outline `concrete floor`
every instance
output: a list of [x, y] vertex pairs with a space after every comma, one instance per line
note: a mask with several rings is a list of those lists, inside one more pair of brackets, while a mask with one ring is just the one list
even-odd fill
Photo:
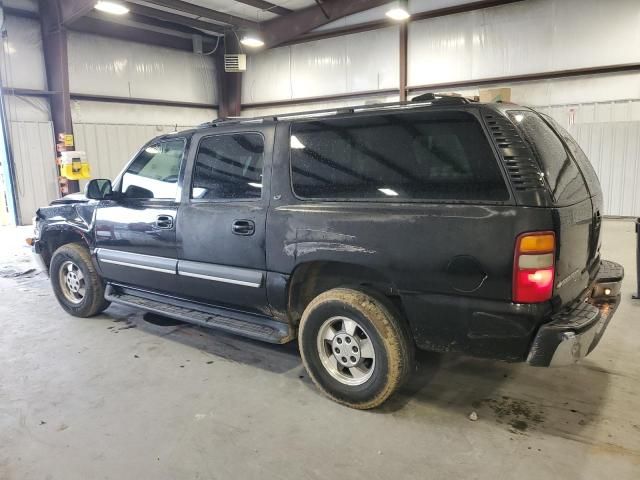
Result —
[[[419, 369], [406, 387], [380, 410], [361, 412], [339, 406], [318, 394], [303, 370], [295, 345], [273, 346], [209, 331], [114, 306], [95, 319], [73, 319], [59, 308], [44, 277], [29, 271], [28, 250], [19, 246], [26, 230], [0, 230], [0, 323], [0, 479], [276, 479], [356, 478], [371, 479], [437, 478], [494, 479], [639, 479], [640, 471], [640, 302], [630, 300], [635, 284], [635, 228], [632, 222], [607, 220], [604, 225], [604, 257], [623, 263], [627, 271], [623, 302], [597, 350], [579, 365], [560, 369], [541, 369], [450, 355], [419, 354]], [[477, 411], [479, 421], [468, 420], [470, 411]]]

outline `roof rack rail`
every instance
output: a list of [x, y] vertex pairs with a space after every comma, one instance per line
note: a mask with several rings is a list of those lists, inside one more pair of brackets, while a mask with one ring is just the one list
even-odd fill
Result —
[[435, 104], [440, 105], [444, 105], [467, 104], [472, 103], [471, 99], [465, 97], [454, 95], [441, 94], [429, 93], [425, 93], [412, 98], [410, 102], [420, 102], [429, 101]]
[[409, 101], [380, 103], [345, 107], [338, 107], [323, 109], [255, 117], [237, 117], [219, 118], [198, 126], [202, 128], [236, 124], [259, 123], [267, 121], [280, 121], [331, 116], [343, 114], [392, 109], [408, 109], [432, 105], [436, 106], [459, 105], [473, 103], [469, 98], [447, 95], [428, 93], [414, 97]]

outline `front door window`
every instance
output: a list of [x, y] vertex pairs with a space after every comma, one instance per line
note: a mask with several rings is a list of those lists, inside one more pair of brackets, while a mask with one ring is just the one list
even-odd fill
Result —
[[185, 139], [176, 139], [169, 141], [156, 143], [147, 147], [136, 157], [122, 177], [121, 191], [127, 198], [150, 199], [175, 199], [177, 192], [180, 167], [185, 148]]

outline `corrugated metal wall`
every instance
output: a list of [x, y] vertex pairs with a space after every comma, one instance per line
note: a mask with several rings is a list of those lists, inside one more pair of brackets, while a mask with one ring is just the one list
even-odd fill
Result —
[[[92, 178], [103, 178], [114, 179], [124, 166], [140, 148], [144, 144], [152, 138], [161, 134], [175, 131], [175, 126], [167, 125], [131, 125], [88, 123], [75, 123], [74, 130], [77, 150], [85, 151], [90, 162]], [[188, 128], [187, 126], [178, 126], [178, 131]]]
[[54, 135], [52, 122], [24, 122], [14, 121], [11, 125], [11, 145], [14, 157], [19, 160], [15, 162], [16, 189], [19, 206], [19, 219], [22, 224], [30, 224], [38, 207], [48, 204], [52, 199], [57, 198], [57, 174], [55, 162]]
[[634, 99], [625, 101], [559, 105], [539, 107], [540, 110], [550, 115], [568, 129], [581, 146], [591, 161], [600, 179], [604, 197], [604, 211], [605, 215], [640, 217], [640, 100]]

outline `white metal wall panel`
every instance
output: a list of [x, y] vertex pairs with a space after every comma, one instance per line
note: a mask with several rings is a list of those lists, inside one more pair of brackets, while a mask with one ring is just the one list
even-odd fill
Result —
[[254, 55], [249, 58], [247, 71], [243, 76], [243, 103], [253, 103], [350, 93], [380, 89], [399, 88], [398, 26], [383, 29], [321, 40], [284, 47]]
[[277, 115], [307, 111], [328, 109], [370, 104], [392, 102], [397, 102], [399, 99], [397, 95], [392, 95], [388, 96], [376, 96], [320, 102], [308, 103], [309, 104], [290, 105], [275, 107], [247, 108], [242, 110], [242, 117], [256, 117], [270, 115]]
[[68, 43], [70, 90], [74, 93], [79, 93], [138, 98], [160, 99], [200, 103], [216, 104], [215, 69], [213, 56], [205, 56], [177, 50], [81, 33], [69, 32]]
[[[77, 150], [86, 151], [91, 170], [92, 178], [103, 178], [114, 179], [124, 166], [147, 141], [159, 135], [176, 131], [176, 125], [135, 125], [74, 123], [74, 131]], [[190, 128], [189, 126], [177, 126], [178, 131]]]
[[5, 112], [9, 121], [47, 122], [51, 120], [49, 100], [45, 98], [22, 96], [4, 95], [5, 108]]
[[594, 166], [603, 188], [605, 210], [605, 214], [610, 215], [631, 216], [640, 217], [640, 121], [635, 122], [604, 122], [580, 124], [573, 125], [570, 130], [582, 147]]
[[39, 22], [35, 20], [12, 16], [6, 16], [4, 26], [7, 33], [2, 39], [3, 50], [1, 58], [2, 82], [5, 87], [9, 87], [38, 90], [47, 90], [47, 85], [41, 31]]
[[116, 124], [139, 125], [187, 125], [194, 126], [214, 119], [218, 116], [215, 109], [209, 109], [132, 104], [76, 100], [71, 102], [72, 117], [73, 123]]
[[287, 46], [268, 50], [247, 57], [247, 70], [242, 76], [242, 103], [265, 102], [292, 98], [291, 53], [291, 47]]
[[516, 75], [529, 73], [623, 63], [640, 62], [640, 3], [636, 0], [619, 0], [614, 3], [597, 0], [535, 0], [415, 22], [409, 25], [408, 80], [410, 86]]
[[15, 167], [16, 187], [20, 216], [20, 224], [30, 224], [37, 208], [48, 204], [58, 196], [53, 127], [51, 122], [19, 122], [11, 121], [10, 126], [10, 131], [11, 144]]

